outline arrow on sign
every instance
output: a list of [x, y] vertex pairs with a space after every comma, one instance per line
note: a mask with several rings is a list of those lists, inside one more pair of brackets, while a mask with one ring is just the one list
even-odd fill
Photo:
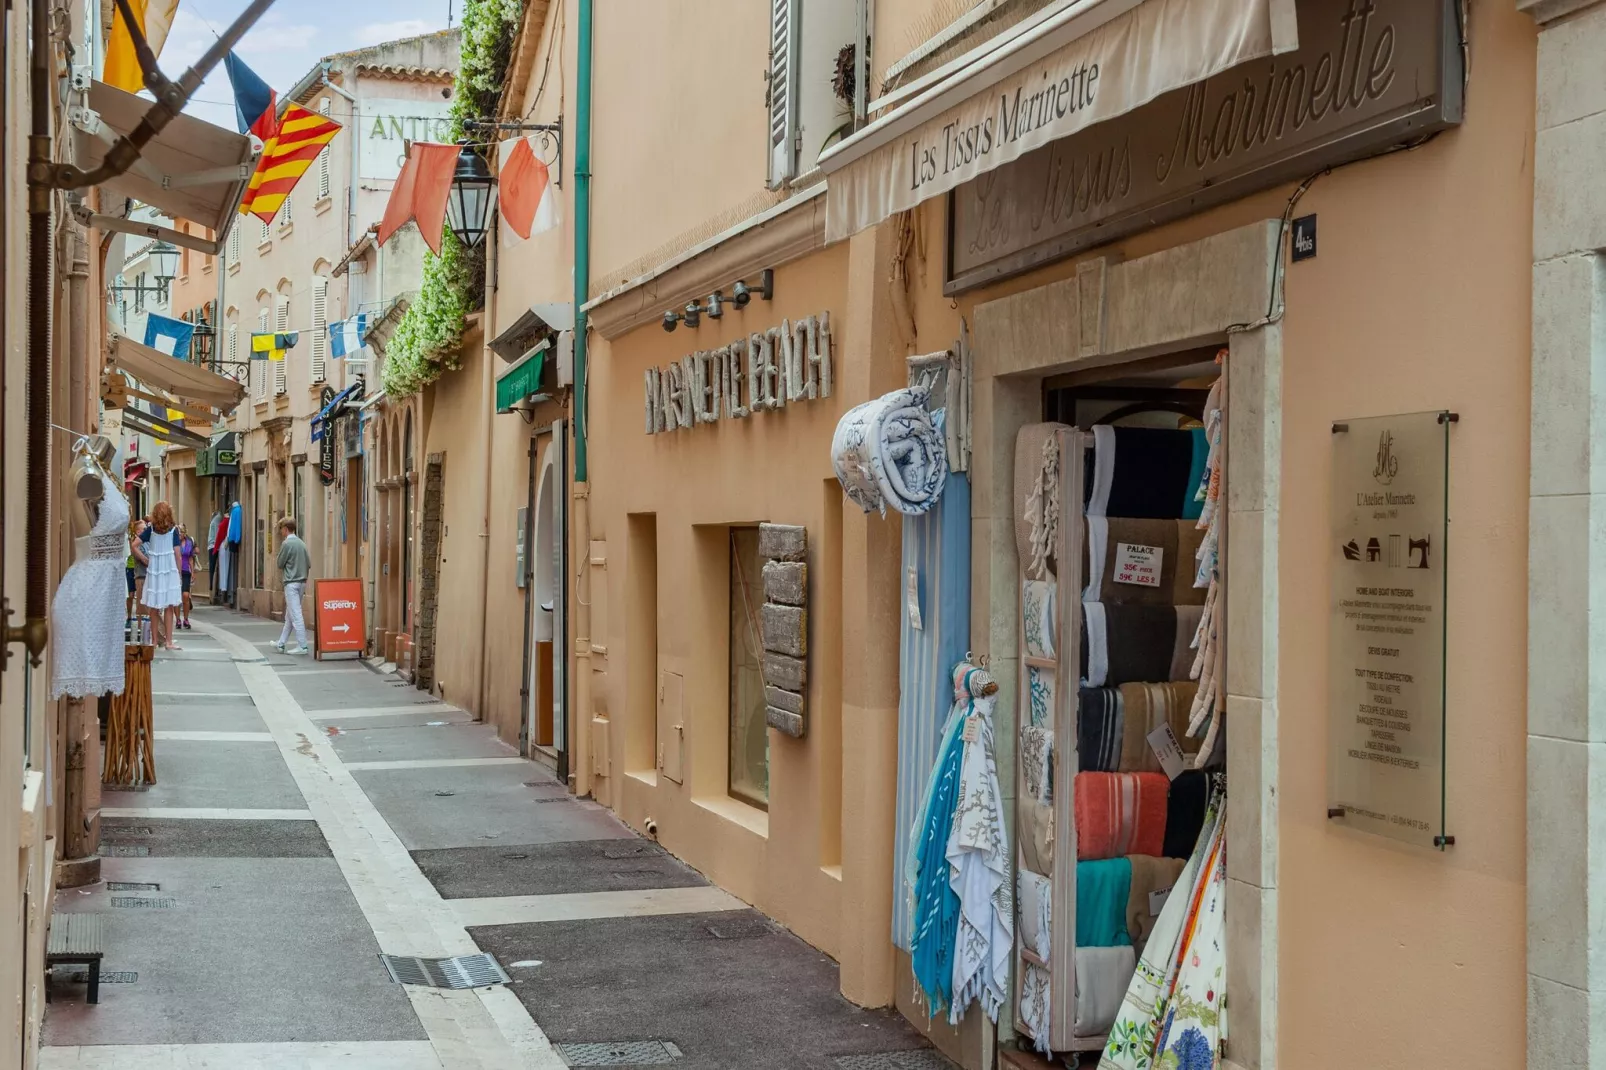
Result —
[[347, 633], [350, 631], [350, 624], [341, 624], [339, 625], [332, 626], [330, 630], [334, 632]]

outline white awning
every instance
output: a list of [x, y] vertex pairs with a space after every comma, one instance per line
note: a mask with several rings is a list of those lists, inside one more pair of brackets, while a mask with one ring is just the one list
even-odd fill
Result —
[[[255, 154], [250, 138], [183, 113], [166, 126], [143, 150], [140, 158], [127, 172], [101, 185], [103, 207], [110, 198], [132, 198], [156, 208], [169, 217], [195, 222], [211, 231], [211, 240], [144, 223], [133, 223], [108, 213], [92, 216], [95, 226], [157, 237], [213, 255], [220, 253], [253, 170]], [[88, 112], [74, 120], [76, 158], [85, 169], [98, 165], [117, 138], [132, 133], [154, 102], [95, 80], [88, 95]]]
[[1235, 65], [1298, 47], [1293, 0], [1081, 0], [978, 49], [970, 61], [823, 153], [818, 163], [828, 176], [826, 241], [838, 241], [1051, 142], [1130, 111], [1170, 91], [1196, 83]]
[[186, 405], [206, 407], [223, 414], [236, 407], [244, 395], [245, 389], [241, 384], [189, 362], [166, 354], [112, 331], [108, 337], [107, 370], [123, 371], [145, 385], [161, 391], [178, 403], [173, 407], [182, 409]]

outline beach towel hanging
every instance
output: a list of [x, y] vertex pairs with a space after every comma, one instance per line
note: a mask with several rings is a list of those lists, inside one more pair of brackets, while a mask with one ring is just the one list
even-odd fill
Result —
[[928, 394], [920, 389], [901, 389], [856, 406], [843, 415], [834, 433], [831, 452], [834, 471], [847, 497], [866, 512], [885, 514], [888, 507], [907, 515], [919, 515], [931, 509], [941, 495], [949, 471], [941, 419], [927, 410]]
[[950, 884], [960, 901], [949, 1023], [957, 1025], [973, 1000], [994, 1023], [1008, 995], [1009, 961], [1013, 945], [1014, 917], [1007, 824], [994, 753], [993, 711], [998, 687], [984, 670], [970, 670], [965, 679], [970, 698], [961, 737], [963, 748], [958, 795], [946, 852], [950, 868]]

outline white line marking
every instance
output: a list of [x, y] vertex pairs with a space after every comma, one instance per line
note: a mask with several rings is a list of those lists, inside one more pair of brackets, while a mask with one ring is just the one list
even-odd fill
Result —
[[39, 1070], [201, 1070], [225, 1066], [231, 1070], [282, 1070], [289, 1066], [301, 1070], [441, 1070], [442, 1065], [428, 1041], [381, 1041], [373, 1042], [316, 1042], [66, 1046], [41, 1048]]
[[216, 820], [314, 820], [314, 815], [309, 810], [287, 809], [152, 807], [102, 807], [99, 812], [102, 817], [157, 818]]
[[503, 757], [413, 759], [403, 760], [384, 760], [360, 762], [345, 762], [345, 768], [352, 771], [371, 770], [396, 770], [453, 767], [472, 767], [494, 765], [534, 765], [526, 759], [516, 756]]
[[175, 741], [246, 742], [273, 742], [273, 736], [266, 732], [183, 730], [154, 730], [154, 738], [158, 741], [168, 740]]
[[247, 698], [251, 697], [249, 692], [192, 692], [170, 691], [153, 691], [152, 696], [154, 700], [170, 698], [218, 698], [222, 699], [237, 698]]
[[345, 662], [309, 668], [284, 669], [279, 671], [281, 676], [297, 676], [336, 673], [342, 673], [350, 675], [357, 675], [352, 666], [371, 676], [373, 674], [359, 663]]
[[339, 720], [391, 716], [407, 714], [429, 714], [436, 715], [449, 713], [464, 712], [452, 705], [444, 703], [421, 704], [389, 706], [342, 708], [323, 710], [304, 710], [305, 717], [315, 720]]
[[611, 891], [448, 900], [464, 926], [480, 926], [709, 912], [747, 909], [747, 904], [715, 886], [705, 886], [632, 891]]
[[[337, 755], [325, 731], [313, 723], [275, 671], [265, 664], [238, 663], [236, 667], [328, 843], [382, 953], [450, 957], [480, 950]], [[504, 986], [462, 991], [438, 990], [406, 985], [407, 994], [442, 1064], [456, 1070], [566, 1070], [565, 1064], [513, 992]], [[198, 626], [231, 649], [249, 653], [252, 643], [227, 631], [203, 623]]]

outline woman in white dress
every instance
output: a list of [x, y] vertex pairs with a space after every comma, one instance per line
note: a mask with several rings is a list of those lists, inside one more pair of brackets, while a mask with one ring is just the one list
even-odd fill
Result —
[[157, 503], [152, 512], [152, 524], [142, 536], [149, 559], [148, 571], [142, 596], [142, 604], [154, 611], [152, 615], [156, 645], [172, 650], [180, 649], [174, 641], [174, 624], [182, 597], [178, 534], [173, 511], [166, 500]]

